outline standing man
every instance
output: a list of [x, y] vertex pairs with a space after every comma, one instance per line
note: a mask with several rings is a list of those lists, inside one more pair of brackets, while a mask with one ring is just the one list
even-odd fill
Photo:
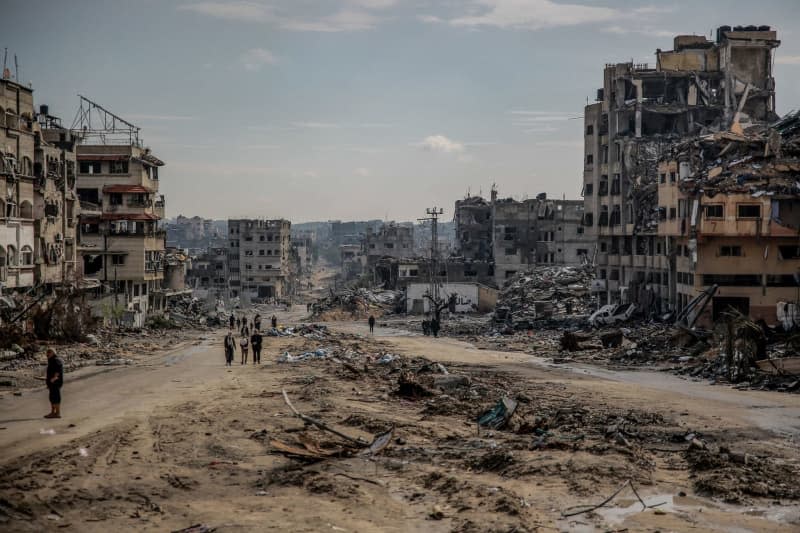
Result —
[[232, 313], [229, 319], [229, 326], [231, 330], [234, 328], [235, 322], [235, 318], [233, 313]]
[[273, 329], [277, 328], [277, 319], [276, 315], [273, 314], [271, 318], [271, 326]]
[[431, 321], [430, 328], [432, 333], [435, 338], [438, 337], [438, 333], [440, 329], [440, 323], [438, 318], [434, 317]]
[[48, 348], [46, 354], [48, 361], [46, 373], [46, 382], [49, 392], [49, 399], [51, 406], [51, 412], [43, 417], [45, 418], [61, 418], [60, 412], [61, 396], [60, 390], [63, 384], [63, 362], [57, 357], [55, 352], [52, 348]]
[[232, 366], [232, 362], [234, 357], [235, 351], [236, 346], [234, 336], [233, 338], [233, 333], [229, 331], [224, 340], [224, 344], [226, 361], [226, 366]]
[[254, 329], [251, 338], [251, 342], [253, 353], [253, 364], [260, 364], [260, 360], [262, 347], [263, 338], [261, 334], [259, 329]]
[[254, 329], [258, 331], [260, 331], [261, 327], [261, 318], [260, 314], [256, 314], [253, 321]]
[[374, 334], [375, 318], [373, 315], [370, 315], [368, 319], [370, 334]]

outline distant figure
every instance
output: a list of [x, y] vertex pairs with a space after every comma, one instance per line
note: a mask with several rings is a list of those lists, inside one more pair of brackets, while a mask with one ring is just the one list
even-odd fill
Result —
[[422, 322], [422, 327], [423, 333], [426, 337], [430, 335], [430, 326], [431, 324], [430, 319], [428, 315], [426, 315]]
[[241, 330], [241, 320], [238, 316], [236, 319], [236, 325], [237, 329]]
[[232, 314], [229, 319], [229, 328], [232, 329], [234, 328], [235, 324], [235, 318], [233, 314]]
[[236, 345], [232, 332], [229, 332], [226, 336], [224, 340], [224, 345], [226, 362], [226, 366], [232, 366], [232, 362], [234, 357]]
[[248, 355], [248, 351], [249, 341], [247, 336], [243, 336], [240, 341], [241, 357], [241, 364], [244, 365], [247, 363]]
[[375, 317], [371, 315], [370, 314], [368, 321], [369, 326], [370, 334], [373, 334], [374, 332], [375, 321]]
[[272, 315], [271, 320], [271, 327], [274, 328], [272, 329], [277, 328], [277, 317], [274, 315]]
[[251, 342], [253, 353], [253, 365], [260, 364], [261, 354], [263, 338], [259, 330], [254, 330], [250, 340]]
[[256, 314], [254, 318], [253, 323], [254, 328], [256, 331], [260, 331], [261, 325], [261, 318], [260, 314]]
[[52, 348], [48, 348], [46, 353], [47, 359], [46, 382], [49, 392], [49, 399], [51, 406], [51, 412], [43, 417], [46, 418], [61, 418], [60, 412], [61, 398], [60, 390], [63, 384], [63, 362], [57, 357], [55, 352]]
[[430, 327], [434, 337], [438, 337], [438, 333], [440, 329], [440, 323], [438, 319], [434, 318], [431, 322]]

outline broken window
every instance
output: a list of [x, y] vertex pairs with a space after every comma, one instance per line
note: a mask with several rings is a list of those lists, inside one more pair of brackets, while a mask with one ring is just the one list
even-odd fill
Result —
[[621, 224], [621, 210], [619, 205], [614, 205], [611, 215], [610, 226], [617, 226]]
[[767, 274], [767, 286], [774, 287], [797, 287], [800, 283], [798, 283], [800, 280], [795, 274], [771, 275]]
[[608, 176], [606, 175], [602, 175], [600, 179], [598, 191], [598, 196], [607, 196], [608, 194]]
[[610, 274], [609, 279], [613, 281], [618, 281], [619, 279], [619, 270], [617, 269], [612, 269], [610, 272]]
[[671, 173], [670, 171], [670, 183], [675, 183], [676, 181], [676, 174], [673, 170]]
[[128, 174], [128, 161], [110, 161], [109, 174]]
[[586, 183], [584, 187], [584, 196], [592, 196], [593, 192], [593, 183]]
[[609, 153], [609, 149], [608, 145], [602, 145], [601, 148], [602, 163], [607, 164], [608, 162]]
[[715, 284], [721, 286], [761, 286], [761, 274], [704, 274], [702, 278], [703, 280], [703, 285], [711, 285]]
[[517, 228], [515, 227], [505, 227], [504, 230], [504, 240], [514, 240], [516, 236], [516, 232]]
[[594, 131], [593, 125], [588, 125], [586, 128], [586, 135], [593, 135]]
[[600, 251], [604, 253], [608, 252], [607, 251], [607, 243], [605, 242], [601, 242], [600, 245]]
[[109, 197], [110, 205], [122, 205], [123, 201], [123, 197], [121, 193], [110, 193]]
[[584, 234], [584, 228], [582, 226], [578, 226], [576, 229], [576, 233], [580, 235], [580, 234]]
[[612, 181], [611, 190], [611, 194], [614, 195], [619, 195], [621, 191], [621, 181], [620, 174], [616, 173], [618, 174], [614, 174]]
[[666, 182], [666, 173], [661, 173], [659, 176], [659, 181], [661, 184], [665, 184]]
[[780, 259], [789, 260], [800, 259], [800, 247], [796, 246], [778, 246], [779, 255]]
[[507, 256], [511, 256], [516, 255], [516, 248], [506, 248], [505, 251], [505, 255]]
[[585, 213], [583, 219], [583, 225], [589, 227], [593, 226], [593, 213]]
[[115, 266], [121, 266], [125, 264], [125, 255], [116, 254], [111, 256], [111, 264]]
[[711, 205], [704, 205], [705, 218], [710, 219], [719, 219], [723, 218], [723, 204], [713, 204]]
[[675, 207], [670, 207], [669, 210], [669, 219], [672, 220], [676, 218], [677, 214], [677, 208]]
[[586, 157], [586, 164], [589, 165], [593, 165], [593, 154], [587, 154]]
[[81, 161], [79, 167], [79, 172], [83, 174], [101, 174], [101, 161]]
[[721, 246], [719, 255], [725, 257], [738, 257], [742, 256], [742, 250], [741, 246]]
[[608, 226], [609, 221], [608, 218], [608, 206], [603, 205], [602, 207], [601, 205], [601, 211], [598, 222], [598, 226]]
[[760, 218], [761, 210], [761, 204], [737, 204], [737, 218]]

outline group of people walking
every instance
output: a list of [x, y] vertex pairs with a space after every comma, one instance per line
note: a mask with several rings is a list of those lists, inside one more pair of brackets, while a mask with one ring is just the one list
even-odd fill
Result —
[[[252, 346], [253, 357], [252, 361], [254, 365], [261, 363], [261, 354], [263, 342], [263, 337], [261, 331], [261, 317], [258, 313], [250, 321], [246, 316], [238, 317], [232, 314], [229, 319], [229, 326], [230, 330], [224, 339], [224, 343], [226, 366], [231, 366], [236, 352], [237, 343], [234, 333], [235, 328], [239, 333], [239, 339], [238, 344], [241, 356], [241, 365], [247, 364], [250, 349]], [[274, 314], [271, 318], [271, 328], [277, 328], [277, 318]]]

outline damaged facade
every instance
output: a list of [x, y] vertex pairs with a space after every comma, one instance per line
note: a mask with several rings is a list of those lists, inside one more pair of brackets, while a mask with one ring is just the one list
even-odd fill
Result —
[[730, 306], [755, 320], [762, 320], [771, 325], [778, 324], [780, 309], [788, 302], [796, 303], [800, 286], [800, 195], [797, 178], [800, 173], [800, 115], [794, 113], [769, 127], [753, 126], [744, 129], [743, 133], [721, 132], [689, 140], [674, 146], [659, 164], [659, 180], [658, 200], [661, 216], [658, 233], [670, 246], [668, 277], [669, 300], [680, 310], [709, 287], [717, 286], [710, 303], [696, 318], [701, 325], [711, 326]]
[[400, 259], [413, 257], [415, 255], [413, 226], [391, 222], [382, 224], [376, 229], [372, 227], [367, 227], [363, 242], [363, 249], [367, 259], [368, 266], [373, 267], [379, 259], [388, 257]]
[[163, 286], [166, 233], [158, 223], [164, 218], [164, 196], [158, 194], [160, 168], [165, 164], [146, 148], [136, 143], [126, 144], [80, 144], [77, 149], [78, 169], [78, 192], [81, 202], [81, 249], [84, 277], [96, 279], [113, 289], [115, 305], [120, 305], [133, 316], [132, 322], [137, 325], [150, 313], [163, 310], [165, 306]]
[[597, 102], [585, 107], [584, 189], [584, 223], [588, 233], [597, 239], [597, 278], [592, 285], [602, 302], [631, 302], [654, 313], [675, 309], [676, 302], [670, 297], [670, 263], [675, 257], [676, 243], [659, 232], [659, 223], [665, 215], [659, 206], [659, 186], [676, 182], [678, 170], [659, 169], [659, 159], [677, 143], [689, 137], [729, 129], [740, 132], [747, 125], [775, 119], [775, 94], [772, 73], [772, 52], [779, 44], [775, 32], [766, 26], [724, 27], [717, 29], [716, 40], [710, 41], [701, 36], [676, 36], [672, 51], [658, 51], [655, 69], [643, 64], [624, 63], [605, 65], [603, 89], [598, 90]]
[[473, 196], [457, 201], [455, 207], [457, 254], [467, 260], [490, 262], [493, 266], [493, 282], [500, 286], [517, 273], [540, 264], [580, 264], [589, 260], [593, 245], [593, 238], [583, 230], [583, 202], [579, 200], [560, 200], [548, 199], [544, 193], [535, 198], [520, 201], [510, 198], [498, 199], [497, 189], [493, 189], [490, 201]]
[[0, 83], [0, 289], [22, 289], [48, 292], [57, 286], [77, 283], [80, 273], [76, 263], [79, 206], [75, 190], [76, 184], [75, 142], [70, 132], [62, 127], [58, 119], [49, 115], [47, 107], [42, 105], [41, 113], [34, 112], [33, 89], [16, 83], [6, 71]]
[[270, 220], [252, 219], [228, 219], [229, 246], [228, 251], [228, 270], [230, 277], [231, 295], [253, 299], [279, 299], [288, 296], [291, 288], [290, 267], [291, 243], [290, 239], [291, 223], [283, 219]]

